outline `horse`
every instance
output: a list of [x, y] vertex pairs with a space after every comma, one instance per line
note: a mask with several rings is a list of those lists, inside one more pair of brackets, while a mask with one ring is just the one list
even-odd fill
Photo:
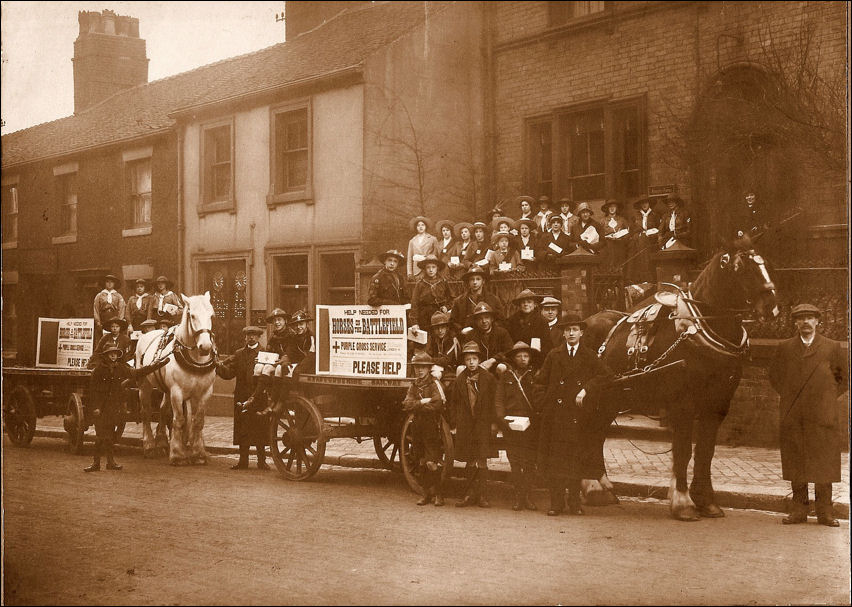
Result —
[[[748, 350], [748, 336], [743, 324], [743, 316], [752, 312], [762, 319], [767, 313], [777, 317], [776, 291], [763, 258], [755, 252], [752, 241], [745, 236], [726, 245], [710, 259], [689, 290], [666, 284], [654, 296], [655, 304], [638, 306], [631, 314], [621, 317], [608, 311], [594, 315], [587, 320], [589, 327], [610, 329], [597, 354], [614, 374], [614, 380], [598, 396], [597, 405], [589, 415], [586, 431], [589, 479], [600, 479], [583, 483], [587, 498], [600, 503], [616, 501], [604, 464], [603, 447], [607, 429], [618, 414], [625, 411], [656, 413], [662, 405], [666, 407], [672, 432], [672, 475], [669, 494], [671, 514], [676, 520], [687, 521], [721, 517], [725, 514], [717, 505], [711, 479], [711, 466], [719, 427], [727, 415], [731, 401], [742, 375], [743, 359]], [[693, 482], [687, 488], [687, 468], [692, 455], [694, 425], [695, 429]]]
[[212, 331], [213, 309], [208, 291], [201, 295], [191, 296], [181, 295], [184, 305], [180, 323], [166, 331], [158, 330], [143, 334], [138, 341], [136, 351], [136, 366], [148, 365], [165, 357], [171, 357], [166, 365], [141, 380], [140, 401], [143, 430], [143, 448], [146, 457], [150, 457], [160, 449], [165, 450], [166, 440], [163, 415], [169, 410], [162, 406], [155, 439], [151, 429], [152, 414], [151, 393], [154, 388], [159, 389], [171, 403], [172, 423], [171, 439], [168, 443], [170, 465], [206, 464], [207, 456], [203, 439], [203, 429], [207, 403], [212, 395], [217, 356]]

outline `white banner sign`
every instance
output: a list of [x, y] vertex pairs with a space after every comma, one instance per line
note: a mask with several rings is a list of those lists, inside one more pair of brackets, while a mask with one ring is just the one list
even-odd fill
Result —
[[407, 374], [407, 306], [399, 305], [374, 307], [368, 306], [334, 306], [318, 305], [316, 312], [317, 345], [316, 354], [316, 373], [349, 377], [370, 378], [405, 378]]
[[38, 327], [36, 367], [52, 367], [78, 369], [85, 369], [88, 362], [93, 353], [94, 319], [87, 318], [56, 319], [52, 318], [38, 318]]

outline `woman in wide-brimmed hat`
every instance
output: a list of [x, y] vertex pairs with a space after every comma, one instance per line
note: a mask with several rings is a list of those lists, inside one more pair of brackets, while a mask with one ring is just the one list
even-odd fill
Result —
[[662, 217], [660, 225], [660, 232], [658, 236], [658, 243], [663, 249], [671, 241], [676, 241], [688, 247], [691, 239], [691, 218], [685, 207], [684, 201], [677, 194], [669, 194], [665, 199], [667, 210]]
[[535, 306], [542, 300], [540, 296], [528, 289], [524, 289], [512, 300], [518, 310], [507, 319], [506, 326], [513, 341], [522, 341], [533, 346], [538, 350], [547, 352], [550, 348], [550, 333], [547, 323]]
[[632, 201], [634, 211], [630, 228], [630, 236], [628, 256], [630, 260], [626, 270], [628, 279], [633, 283], [652, 282], [656, 280], [655, 271], [651, 256], [656, 246], [659, 232], [661, 217], [655, 208], [658, 198], [641, 195]]
[[154, 293], [150, 317], [156, 320], [168, 320], [172, 326], [177, 323], [181, 316], [183, 306], [181, 301], [176, 294], [171, 291], [172, 283], [166, 276], [162, 275], [155, 280], [157, 291]]
[[601, 223], [606, 244], [602, 251], [602, 267], [616, 273], [620, 271], [627, 256], [627, 247], [629, 228], [629, 224], [622, 214], [623, 203], [619, 200], [613, 199], [608, 199], [601, 206], [603, 217]]
[[594, 212], [590, 204], [586, 202], [580, 202], [576, 208], [576, 212], [578, 219], [576, 234], [573, 238], [578, 247], [582, 247], [588, 251], [594, 253], [598, 253], [605, 244], [602, 227], [597, 221], [592, 218]]
[[124, 318], [126, 311], [126, 306], [124, 298], [116, 289], [120, 286], [121, 282], [114, 274], [108, 274], [103, 277], [103, 289], [95, 297], [93, 303], [93, 309], [96, 326], [96, 330], [100, 328], [106, 329], [103, 321], [116, 316]]
[[434, 255], [437, 257], [440, 253], [440, 248], [436, 237], [428, 232], [432, 225], [432, 221], [428, 218], [424, 216], [416, 216], [410, 220], [409, 225], [410, 229], [415, 232], [414, 236], [410, 239], [408, 246], [407, 259], [407, 275], [411, 277], [417, 276], [421, 270], [415, 265], [427, 255]]

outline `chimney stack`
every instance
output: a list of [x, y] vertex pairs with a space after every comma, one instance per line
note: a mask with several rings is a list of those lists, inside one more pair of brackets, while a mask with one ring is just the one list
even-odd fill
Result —
[[139, 22], [137, 18], [117, 15], [112, 10], [105, 10], [101, 13], [84, 11], [78, 12], [79, 34], [74, 43], [74, 55], [73, 60], [75, 113], [80, 112], [124, 89], [147, 83], [148, 79], [148, 62], [145, 39], [139, 39]]

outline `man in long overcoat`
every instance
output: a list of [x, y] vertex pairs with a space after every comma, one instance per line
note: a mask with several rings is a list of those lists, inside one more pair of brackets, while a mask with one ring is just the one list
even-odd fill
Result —
[[841, 481], [841, 451], [846, 419], [837, 398], [847, 390], [848, 362], [840, 343], [820, 335], [816, 332], [821, 310], [810, 304], [799, 304], [790, 312], [799, 335], [781, 343], [769, 371], [770, 382], [780, 396], [780, 444], [783, 478], [791, 482], [793, 496], [790, 514], [781, 521], [785, 524], [798, 524], [807, 522], [808, 502], [808, 483], [814, 483], [817, 516], [819, 524], [834, 527], [839, 525], [832, 513], [832, 483]]
[[587, 324], [578, 315], [568, 313], [557, 323], [563, 330], [565, 342], [550, 351], [534, 381], [544, 393], [538, 458], [539, 470], [550, 487], [551, 505], [547, 516], [556, 516], [565, 510], [565, 489], [568, 488], [568, 510], [570, 514], [584, 514], [580, 501], [580, 480], [591, 476], [584, 470], [593, 459], [585, 452], [587, 448], [581, 430], [587, 393], [596, 391], [612, 377], [612, 372], [597, 356], [595, 351], [579, 343]]
[[247, 469], [250, 446], [255, 445], [257, 456], [257, 468], [265, 470], [269, 469], [266, 459], [265, 449], [267, 442], [268, 423], [269, 419], [268, 415], [262, 413], [266, 406], [266, 393], [262, 394], [246, 407], [246, 402], [254, 391], [254, 370], [260, 348], [258, 340], [264, 329], [253, 326], [248, 326], [243, 329], [246, 345], [217, 365], [216, 373], [224, 379], [236, 379], [234, 399], [233, 444], [239, 445], [240, 460], [231, 469]]

